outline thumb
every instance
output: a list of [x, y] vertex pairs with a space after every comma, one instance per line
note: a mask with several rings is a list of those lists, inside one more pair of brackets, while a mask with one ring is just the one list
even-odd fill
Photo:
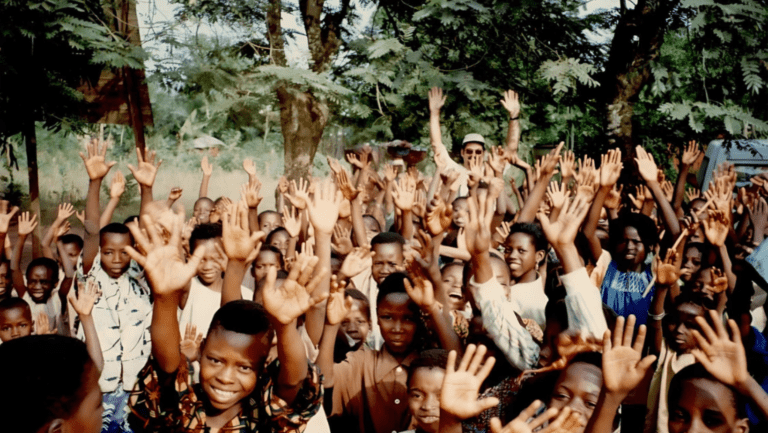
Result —
[[499, 398], [493, 397], [489, 397], [477, 401], [477, 405], [480, 410], [477, 415], [481, 412], [498, 406], [500, 402]]

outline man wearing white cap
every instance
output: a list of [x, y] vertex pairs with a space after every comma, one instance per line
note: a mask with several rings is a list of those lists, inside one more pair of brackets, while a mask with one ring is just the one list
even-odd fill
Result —
[[[455, 170], [461, 174], [458, 196], [464, 196], [468, 195], [467, 181], [470, 165], [470, 161], [477, 160], [484, 163], [485, 155], [485, 139], [481, 134], [473, 133], [468, 134], [463, 138], [460, 154], [463, 164], [459, 164], [451, 159], [445, 146], [442, 142], [442, 134], [440, 124], [440, 111], [446, 99], [441, 88], [433, 87], [429, 93], [430, 123], [430, 139], [434, 154], [435, 163], [439, 167], [444, 167], [443, 171]], [[505, 156], [508, 160], [516, 156], [520, 134], [519, 116], [520, 108], [517, 94], [513, 91], [507, 91], [501, 103], [510, 112], [510, 119], [505, 152]]]

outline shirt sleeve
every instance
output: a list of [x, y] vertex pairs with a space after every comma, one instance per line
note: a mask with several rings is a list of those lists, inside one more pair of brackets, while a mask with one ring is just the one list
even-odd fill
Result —
[[607, 325], [603, 311], [600, 291], [591, 281], [584, 267], [560, 277], [567, 294], [565, 299], [569, 323], [568, 329], [580, 331], [584, 337], [591, 335], [600, 340], [607, 329]]
[[154, 358], [150, 357], [147, 363], [138, 375], [137, 382], [129, 396], [129, 405], [131, 410], [128, 420], [133, 430], [137, 432], [170, 432], [183, 431], [185, 426], [193, 425], [199, 420], [198, 413], [204, 410], [201, 403], [196, 397], [192, 388], [192, 381], [191, 370], [188, 364], [182, 364], [176, 372], [170, 373], [165, 372], [157, 366]]
[[322, 377], [317, 367], [312, 363], [308, 361], [308, 368], [307, 375], [297, 396], [291, 404], [280, 398], [274, 391], [276, 380], [279, 374], [279, 361], [275, 361], [267, 367], [267, 380], [261, 400], [266, 412], [272, 432], [302, 432], [311, 418], [318, 413], [323, 401]]
[[504, 354], [510, 364], [520, 370], [525, 370], [533, 368], [538, 364], [540, 349], [527, 330], [510, 302], [505, 299], [503, 289], [496, 279], [492, 278], [483, 284], [476, 284], [473, 276], [470, 282], [476, 303], [481, 312], [484, 327], [497, 346]]

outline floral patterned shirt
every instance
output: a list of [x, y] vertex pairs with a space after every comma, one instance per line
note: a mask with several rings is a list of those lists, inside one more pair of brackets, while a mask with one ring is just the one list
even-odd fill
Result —
[[[205, 410], [207, 398], [201, 384], [194, 384], [189, 362], [182, 364], [175, 373], [166, 373], [156, 365], [154, 358], [150, 358], [143, 370], [139, 374], [138, 381], [129, 399], [131, 410], [129, 421], [134, 432], [161, 432], [165, 433], [198, 432], [205, 433], [211, 430], [206, 424], [206, 415]], [[241, 412], [218, 431], [223, 432], [235, 433], [257, 432], [303, 432], [308, 422], [317, 413], [323, 400], [322, 377], [314, 364], [310, 363], [307, 376], [299, 393], [293, 403], [289, 405], [274, 393], [274, 385], [279, 373], [279, 360], [268, 364], [259, 376], [256, 387], [251, 395], [242, 401]]]

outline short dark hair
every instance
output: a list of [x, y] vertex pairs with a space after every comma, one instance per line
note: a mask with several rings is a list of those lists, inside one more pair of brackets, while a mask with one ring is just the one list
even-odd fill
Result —
[[129, 229], [125, 224], [117, 223], [110, 223], [103, 227], [100, 231], [100, 244], [103, 244], [105, 235], [111, 233], [124, 235], [128, 235], [130, 239], [130, 243], [133, 244], [134, 240], [132, 235]]
[[[84, 343], [78, 339], [56, 335], [32, 335], [27, 337], [11, 340], [0, 345], [0, 371], [13, 373], [0, 375], [0, 389], [7, 391], [0, 393], [0, 415], [8, 431], [27, 433], [36, 432], [54, 420], [70, 418], [78, 409], [88, 392], [84, 385], [90, 368], [95, 368]], [[55, 362], [51, 362], [51, 354], [55, 354]]]
[[405, 288], [404, 281], [408, 278], [406, 274], [401, 272], [396, 272], [387, 276], [378, 287], [378, 292], [376, 301], [377, 307], [387, 295], [397, 293], [403, 293], [408, 294]]
[[534, 223], [515, 223], [510, 227], [508, 239], [511, 236], [516, 233], [522, 233], [530, 236], [537, 251], [543, 250], [546, 251], [548, 247], [548, 242], [540, 226]]
[[406, 384], [409, 388], [414, 372], [419, 368], [423, 368], [432, 369], [437, 368], [445, 370], [447, 368], [448, 356], [449, 351], [442, 349], [428, 349], [419, 353], [417, 358], [412, 361], [410, 365]]
[[139, 215], [132, 215], [128, 217], [123, 221], [123, 224], [127, 224], [134, 221], [138, 223], [139, 221]]
[[719, 381], [707, 371], [705, 367], [699, 363], [695, 363], [684, 368], [674, 375], [669, 387], [668, 398], [670, 405], [670, 410], [672, 410], [671, 403], [679, 399], [681, 395], [683, 382], [698, 379], [703, 379], [723, 384], [731, 393], [730, 399], [733, 406], [736, 410], [737, 414], [740, 419], [747, 418], [746, 407], [746, 399], [736, 390], [732, 387]]
[[23, 309], [28, 316], [32, 318], [31, 308], [27, 302], [21, 298], [15, 297], [10, 297], [0, 302], [0, 315], [8, 311], [15, 309]]
[[363, 315], [371, 322], [372, 320], [370, 313], [370, 302], [367, 296], [358, 289], [351, 288], [347, 288], [345, 291], [345, 297], [348, 297], [360, 303], [360, 309]]
[[29, 279], [30, 272], [36, 267], [40, 267], [41, 266], [47, 268], [51, 273], [51, 279], [55, 285], [58, 281], [59, 275], [59, 267], [58, 263], [54, 260], [46, 257], [38, 257], [40, 258], [33, 259], [28, 266], [26, 272], [27, 279]]
[[81, 251], [84, 246], [84, 241], [80, 236], [76, 234], [69, 233], [60, 237], [61, 242], [65, 245], [70, 244], [75, 244]]
[[265, 215], [276, 214], [277, 216], [281, 216], [281, 213], [278, 212], [273, 210], [267, 210], [258, 214], [258, 222], [261, 223], [262, 219], [262, 217], [267, 216]]
[[399, 233], [391, 232], [379, 232], [371, 241], [371, 247], [381, 244], [398, 244], [401, 246], [405, 246], [405, 239]]
[[203, 203], [207, 202], [211, 204], [212, 207], [214, 205], [214, 201], [207, 197], [199, 197], [195, 202], [193, 206], [197, 205], [199, 203]]
[[[259, 253], [260, 254], [264, 252], [271, 252], [277, 255], [281, 270], [285, 268], [284, 258], [280, 250], [273, 246], [267, 245], [262, 244]], [[255, 266], [256, 260], [254, 260], [254, 262], [253, 266]]]
[[203, 223], [195, 226], [190, 236], [189, 243], [191, 253], [195, 251], [197, 242], [212, 239], [220, 238], [222, 235], [222, 227], [220, 224], [210, 223]]
[[238, 300], [229, 302], [221, 307], [214, 315], [210, 325], [208, 333], [209, 335], [214, 329], [219, 328], [229, 331], [249, 335], [257, 335], [267, 331], [270, 329], [269, 315], [263, 306], [251, 300]]
[[620, 218], [611, 220], [609, 224], [609, 231], [611, 252], [615, 252], [616, 247], [624, 238], [624, 231], [626, 227], [632, 227], [636, 229], [645, 248], [646, 254], [650, 253], [655, 245], [657, 240], [658, 234], [656, 226], [653, 220], [649, 217], [640, 213], [624, 212]]
[[281, 232], [285, 232], [290, 238], [290, 233], [283, 227], [278, 227], [274, 229], [266, 236], [265, 242], [266, 244], [270, 244], [275, 236]]

